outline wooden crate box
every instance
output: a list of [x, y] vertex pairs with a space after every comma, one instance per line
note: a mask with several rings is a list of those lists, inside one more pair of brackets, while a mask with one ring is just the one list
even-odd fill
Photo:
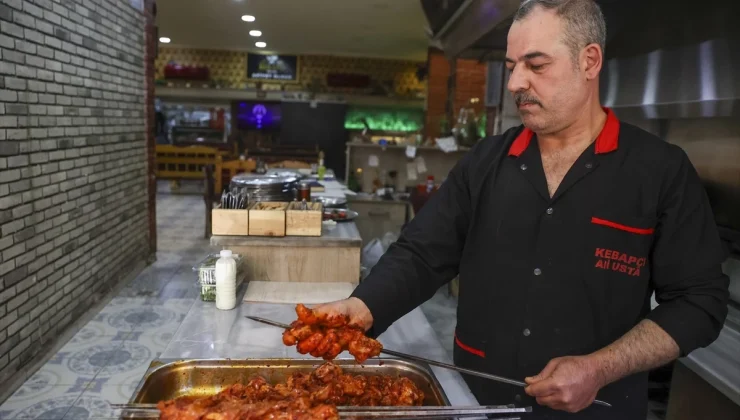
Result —
[[286, 236], [321, 236], [322, 230], [322, 223], [323, 205], [319, 202], [310, 202], [306, 203], [307, 210], [302, 208], [303, 203], [295, 201], [290, 203], [286, 213]]
[[257, 202], [249, 205], [249, 235], [260, 236], [285, 236], [286, 232], [286, 211], [289, 203], [285, 202]]
[[214, 208], [212, 211], [212, 235], [222, 235], [245, 236], [249, 235], [249, 211], [245, 209], [230, 209]]

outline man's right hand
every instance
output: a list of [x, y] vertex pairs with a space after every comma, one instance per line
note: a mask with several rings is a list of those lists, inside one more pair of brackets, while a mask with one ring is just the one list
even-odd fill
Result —
[[321, 357], [327, 360], [333, 360], [343, 351], [348, 350], [355, 358], [357, 362], [362, 363], [369, 358], [378, 355], [382, 349], [382, 345], [377, 341], [364, 335], [373, 325], [373, 318], [368, 308], [360, 299], [354, 298], [333, 302], [310, 309], [301, 304], [296, 307], [298, 318], [283, 334], [283, 343], [288, 346], [296, 346], [297, 351], [301, 354], [310, 354], [315, 357]]
[[366, 331], [372, 327], [373, 321], [372, 314], [363, 301], [354, 297], [347, 299], [320, 305], [313, 308], [315, 313], [320, 314], [326, 314], [329, 318], [333, 315], [344, 315], [348, 316], [350, 325], [356, 325]]

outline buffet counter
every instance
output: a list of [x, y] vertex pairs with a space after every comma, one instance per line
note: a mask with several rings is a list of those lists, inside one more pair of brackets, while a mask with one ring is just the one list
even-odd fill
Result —
[[238, 236], [221, 236], [215, 235], [211, 237], [211, 245], [218, 249], [231, 249], [234, 253], [243, 255], [246, 280], [294, 282], [314, 282], [318, 281], [358, 283], [360, 275], [360, 259], [362, 240], [354, 222], [341, 222], [330, 228], [324, 227], [321, 236], [313, 237], [290, 236], [280, 237]]
[[[248, 315], [266, 318], [288, 324], [296, 318], [293, 304], [240, 303], [233, 311], [220, 311], [212, 303], [197, 301], [190, 310], [170, 343], [160, 356], [162, 360], [173, 359], [203, 359], [226, 358], [235, 359], [258, 358], [277, 358], [310, 359], [310, 356], [298, 354], [294, 347], [287, 347], [282, 342], [282, 329], [255, 322], [244, 317]], [[421, 310], [417, 308], [392, 325], [378, 340], [387, 348], [443, 362], [451, 363], [450, 358], [437, 339], [434, 331]], [[470, 406], [478, 404], [460, 375], [450, 370], [432, 367], [432, 370], [452, 405]], [[348, 359], [352, 357], [345, 352], [340, 355], [340, 359]]]
[[[286, 230], [286, 218], [282, 222], [283, 231], [275, 236], [258, 236], [265, 233], [253, 233], [252, 209], [250, 210], [249, 235], [230, 228], [236, 225], [243, 226], [243, 219], [235, 220], [227, 219], [223, 229], [214, 229], [210, 239], [211, 246], [217, 249], [230, 249], [235, 253], [243, 256], [245, 280], [280, 282], [329, 282], [358, 283], [360, 279], [362, 238], [354, 221], [346, 220], [330, 225], [321, 222], [321, 218], [294, 218], [291, 227], [299, 226], [310, 231], [310, 235], [321, 233], [321, 236], [299, 236]], [[302, 180], [317, 181], [321, 184], [321, 192], [311, 193], [312, 198], [320, 197], [341, 201], [336, 207], [343, 207], [347, 197], [355, 194], [343, 184], [335, 179], [333, 171], [327, 170], [325, 179], [318, 181], [316, 175], [307, 176]], [[241, 182], [255, 194], [259, 175], [246, 174]], [[274, 169], [272, 175], [279, 177], [289, 177], [290, 170]], [[274, 224], [268, 224], [261, 218], [265, 231], [272, 230], [277, 231]], [[273, 194], [265, 189], [267, 184], [261, 183], [259, 188], [264, 189], [258, 194]]]

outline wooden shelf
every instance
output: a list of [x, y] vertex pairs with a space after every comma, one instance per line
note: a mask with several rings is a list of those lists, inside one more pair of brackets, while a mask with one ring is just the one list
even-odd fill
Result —
[[[260, 91], [253, 89], [202, 88], [194, 87], [190, 88], [178, 87], [155, 86], [155, 95], [161, 99], [198, 101], [203, 102], [220, 102], [236, 100], [253, 100], [257, 99], [271, 101], [293, 101], [310, 102], [309, 93], [297, 91]], [[320, 102], [346, 103], [351, 105], [372, 106], [397, 106], [412, 108], [424, 108], [425, 99], [399, 98], [369, 95], [352, 95], [323, 93], [316, 95], [314, 101]], [[259, 94], [265, 94], [260, 99]]]
[[[396, 149], [401, 150], [405, 150], [407, 146], [405, 145], [390, 145], [382, 146], [377, 144], [365, 143], [349, 143], [349, 142], [345, 144], [349, 147], [371, 148], [380, 149], [388, 149], [392, 150]], [[434, 146], [416, 146], [417, 151], [437, 151], [445, 153], [443, 150], [438, 147]], [[470, 150], [468, 147], [458, 146], [458, 150], [454, 152], [448, 152], [451, 153], [462, 153], [466, 152]]]

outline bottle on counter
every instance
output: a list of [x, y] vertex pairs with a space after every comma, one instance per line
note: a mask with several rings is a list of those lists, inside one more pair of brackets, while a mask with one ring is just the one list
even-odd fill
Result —
[[317, 171], [318, 180], [323, 181], [325, 175], [326, 169], [324, 165], [324, 152], [320, 150], [319, 155], [319, 161]]
[[426, 190], [427, 194], [430, 194], [435, 188], [434, 176], [433, 175], [429, 175], [427, 178]]
[[216, 262], [215, 268], [216, 286], [216, 307], [221, 310], [232, 310], [236, 305], [236, 275], [237, 267], [231, 250], [220, 250], [220, 257]]

